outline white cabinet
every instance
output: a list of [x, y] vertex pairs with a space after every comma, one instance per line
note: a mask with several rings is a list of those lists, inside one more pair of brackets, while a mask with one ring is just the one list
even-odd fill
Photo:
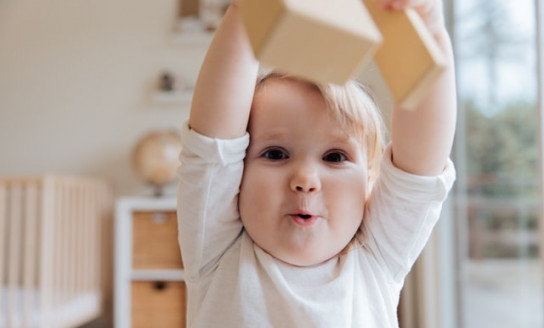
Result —
[[142, 198], [128, 197], [119, 199], [116, 204], [115, 247], [115, 328], [121, 328], [158, 327], [162, 328], [185, 327], [186, 289], [184, 281], [183, 266], [177, 237], [176, 200], [172, 198]]

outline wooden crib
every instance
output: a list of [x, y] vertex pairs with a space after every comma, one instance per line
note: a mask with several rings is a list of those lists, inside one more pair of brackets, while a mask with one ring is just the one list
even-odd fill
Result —
[[105, 248], [110, 246], [113, 203], [113, 195], [110, 185], [103, 180], [79, 177], [44, 176], [35, 178], [0, 178], [0, 328], [53, 327], [76, 327], [98, 317], [104, 311], [104, 301], [108, 294], [108, 274], [111, 269], [111, 256]]

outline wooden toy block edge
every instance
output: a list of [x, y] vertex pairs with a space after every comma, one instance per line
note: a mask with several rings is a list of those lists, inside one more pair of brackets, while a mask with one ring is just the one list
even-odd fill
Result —
[[408, 10], [406, 13], [419, 37], [429, 53], [432, 63], [426, 73], [414, 87], [410, 93], [401, 101], [399, 103], [400, 107], [412, 110], [419, 105], [422, 99], [433, 86], [436, 81], [445, 70], [447, 66], [447, 59], [434, 38], [425, 25], [418, 13], [412, 10]]
[[[242, 0], [238, 7], [255, 57], [263, 64], [269, 67], [273, 67], [279, 71], [283, 70], [312, 81], [324, 81], [336, 84], [343, 84], [348, 80], [356, 76], [363, 67], [368, 64], [383, 40], [382, 36], [367, 9], [360, 0], [349, 0], [350, 4], [357, 7], [365, 18], [361, 22], [366, 22], [370, 25], [364, 30], [358, 22], [352, 19], [342, 25], [337, 26], [331, 25], [331, 29], [343, 35], [344, 39], [353, 39], [344, 43], [343, 53], [347, 55], [346, 60], [353, 65], [333, 69], [328, 67], [323, 73], [308, 68], [316, 60], [303, 63], [282, 64], [286, 60], [285, 56], [273, 52], [270, 43], [277, 44], [277, 40], [282, 37], [285, 33], [289, 34], [284, 25], [294, 26], [296, 22], [306, 22], [310, 26], [330, 23], [323, 16], [323, 10], [309, 13], [304, 10], [296, 0], [270, 0], [266, 1], [258, 0]], [[354, 39], [367, 37], [367, 43], [353, 42]], [[314, 41], [309, 48], [317, 48]], [[301, 34], [300, 30], [296, 30], [294, 35]], [[352, 51], [361, 55], [350, 55]]]
[[[363, 0], [368, 10], [384, 37], [384, 41], [375, 54], [375, 60], [392, 94], [397, 105], [403, 108], [411, 110], [417, 106], [446, 67], [446, 59], [436, 41], [426, 27], [421, 18], [413, 9], [402, 11], [391, 12], [378, 7], [374, 0]], [[402, 54], [402, 60], [397, 60], [398, 54]]]
[[274, 30], [273, 26], [283, 17], [286, 10], [286, 7], [284, 1], [265, 1], [243, 0], [239, 3], [238, 7], [244, 26], [251, 26], [255, 28], [249, 29], [245, 28], [247, 35], [256, 58], [260, 58], [263, 51]]

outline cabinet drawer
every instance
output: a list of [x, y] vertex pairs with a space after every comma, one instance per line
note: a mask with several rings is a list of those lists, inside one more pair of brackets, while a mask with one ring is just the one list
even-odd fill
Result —
[[132, 263], [133, 269], [179, 269], [183, 268], [177, 236], [178, 236], [176, 211], [157, 212], [153, 211], [137, 211], [133, 213], [133, 239], [132, 252], [133, 256]]
[[186, 288], [184, 282], [152, 281], [134, 281], [131, 286], [132, 290], [131, 315], [132, 328], [180, 328], [185, 327], [186, 323], [185, 312], [186, 314]]

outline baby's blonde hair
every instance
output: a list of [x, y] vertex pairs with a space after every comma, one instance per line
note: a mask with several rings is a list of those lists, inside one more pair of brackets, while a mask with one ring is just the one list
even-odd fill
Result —
[[289, 79], [299, 81], [308, 85], [314, 88], [322, 95], [326, 102], [333, 118], [339, 122], [347, 132], [357, 137], [364, 152], [367, 156], [367, 173], [368, 177], [367, 194], [371, 192], [373, 185], [379, 174], [380, 165], [385, 146], [385, 129], [380, 111], [371, 96], [368, 88], [357, 81], [351, 80], [343, 85], [338, 85], [327, 83], [316, 83], [299, 78], [275, 72], [270, 72], [259, 77], [256, 86], [256, 92], [267, 81], [273, 79]]

